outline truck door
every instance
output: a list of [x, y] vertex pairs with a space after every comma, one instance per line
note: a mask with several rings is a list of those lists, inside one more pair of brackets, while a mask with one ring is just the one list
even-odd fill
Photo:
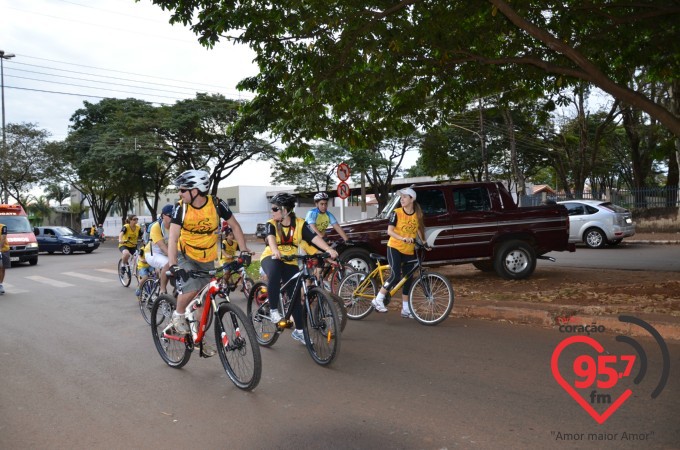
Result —
[[425, 253], [424, 257], [426, 261], [435, 261], [446, 259], [446, 255], [450, 252], [453, 244], [452, 240], [451, 223], [449, 211], [444, 193], [441, 189], [425, 189], [417, 191], [417, 201], [423, 212], [426, 239], [429, 245], [434, 247], [431, 251]]
[[453, 188], [453, 201], [455, 210], [452, 220], [452, 229], [454, 240], [454, 250], [453, 257], [460, 259], [487, 257], [492, 254], [492, 243], [498, 229], [498, 213], [492, 210], [492, 204], [486, 187], [480, 186], [467, 187], [461, 186]]

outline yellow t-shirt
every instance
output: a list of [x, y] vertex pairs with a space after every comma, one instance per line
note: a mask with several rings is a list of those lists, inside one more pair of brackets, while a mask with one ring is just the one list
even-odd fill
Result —
[[[389, 224], [395, 226], [394, 231], [399, 235], [406, 238], [411, 238], [416, 239], [419, 227], [418, 218], [415, 212], [409, 215], [401, 208], [396, 208], [391, 214], [389, 220]], [[415, 246], [413, 243], [409, 243], [390, 237], [387, 246], [394, 248], [403, 254], [410, 255], [415, 254]]]
[[220, 260], [220, 265], [224, 265], [224, 264], [232, 262], [236, 259], [236, 254], [239, 249], [238, 243], [234, 240], [230, 245], [226, 239], [222, 241], [223, 248], [222, 249], [222, 256]]
[[215, 233], [220, 224], [220, 219], [212, 197], [208, 194], [206, 203], [200, 208], [195, 208], [190, 205], [185, 205], [180, 202], [180, 208], [185, 208], [183, 217], [182, 228], [178, 242], [178, 249], [192, 259], [201, 262], [209, 262], [217, 259], [217, 247], [218, 237]]

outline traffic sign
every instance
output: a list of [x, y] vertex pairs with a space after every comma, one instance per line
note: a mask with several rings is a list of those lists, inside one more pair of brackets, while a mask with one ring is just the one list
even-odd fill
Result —
[[351, 174], [349, 166], [345, 163], [342, 163], [338, 166], [337, 171], [337, 175], [340, 180], [344, 182], [350, 178], [350, 174]]
[[349, 186], [346, 182], [342, 181], [338, 184], [337, 189], [338, 198], [344, 199], [348, 198], [350, 194], [350, 190]]

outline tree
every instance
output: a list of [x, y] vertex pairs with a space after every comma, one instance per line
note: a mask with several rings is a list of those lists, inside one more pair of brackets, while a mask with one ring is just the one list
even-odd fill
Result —
[[48, 199], [44, 196], [37, 197], [34, 202], [28, 203], [28, 212], [32, 214], [37, 218], [40, 225], [43, 224], [45, 219], [49, 220], [52, 213], [52, 209], [49, 205]]
[[65, 200], [70, 198], [70, 190], [69, 186], [65, 184], [61, 185], [54, 183], [49, 183], [45, 190], [45, 198], [49, 201], [53, 200], [61, 205]]
[[7, 203], [9, 195], [25, 208], [27, 207], [22, 198], [22, 194], [29, 191], [33, 186], [44, 180], [52, 168], [52, 162], [45, 154], [45, 150], [50, 133], [45, 130], [38, 128], [36, 124], [28, 123], [8, 124], [6, 128], [6, 154], [2, 157], [0, 183], [4, 195], [3, 202]]
[[296, 185], [296, 190], [302, 192], [317, 192], [334, 190], [335, 176], [338, 165], [349, 158], [349, 152], [340, 146], [329, 143], [311, 145], [311, 157], [306, 159], [302, 158], [281, 156], [274, 160], [272, 177], [275, 183]]
[[664, 81], [676, 80], [680, 73], [680, 40], [676, 39], [680, 5], [652, 0], [593, 2], [575, 0], [510, 2], [506, 0], [479, 2], [440, 0], [425, 1], [405, 0], [396, 3], [339, 1], [331, 2], [216, 2], [209, 0], [152, 0], [156, 4], [172, 12], [171, 22], [190, 25], [202, 44], [210, 47], [223, 38], [247, 44], [255, 51], [260, 74], [242, 81], [240, 87], [259, 94], [249, 106], [286, 142], [326, 137], [337, 142], [347, 138], [359, 147], [370, 148], [385, 137], [380, 132], [385, 123], [394, 126], [409, 115], [417, 124], [432, 124], [450, 111], [462, 111], [471, 99], [508, 90], [536, 93], [560, 90], [570, 84], [587, 81], [654, 118], [680, 137], [680, 119], [661, 103], [626, 86], [630, 73], [640, 67], [650, 67], [649, 78]]

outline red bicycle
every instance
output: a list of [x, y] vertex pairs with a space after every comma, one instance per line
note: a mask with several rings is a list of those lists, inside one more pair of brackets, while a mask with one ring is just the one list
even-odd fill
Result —
[[[176, 299], [169, 295], [160, 295], [155, 299], [151, 312], [151, 327], [154, 343], [161, 357], [170, 367], [181, 368], [189, 361], [192, 351], [198, 346], [201, 356], [204, 356], [204, 339], [214, 317], [215, 321], [214, 332], [217, 351], [227, 375], [238, 388], [245, 390], [253, 390], [258, 384], [261, 377], [262, 365], [261, 356], [253, 324], [239, 307], [230, 303], [228, 293], [218, 279], [226, 266], [208, 271], [189, 271], [187, 275], [196, 278], [210, 276], [210, 282], [198, 292], [188, 306], [186, 316], [191, 329], [190, 334], [181, 334], [176, 331], [171, 321], [173, 312], [176, 308]], [[218, 304], [215, 299], [216, 295], [224, 299]], [[199, 318], [195, 318], [197, 311], [202, 311]]]

